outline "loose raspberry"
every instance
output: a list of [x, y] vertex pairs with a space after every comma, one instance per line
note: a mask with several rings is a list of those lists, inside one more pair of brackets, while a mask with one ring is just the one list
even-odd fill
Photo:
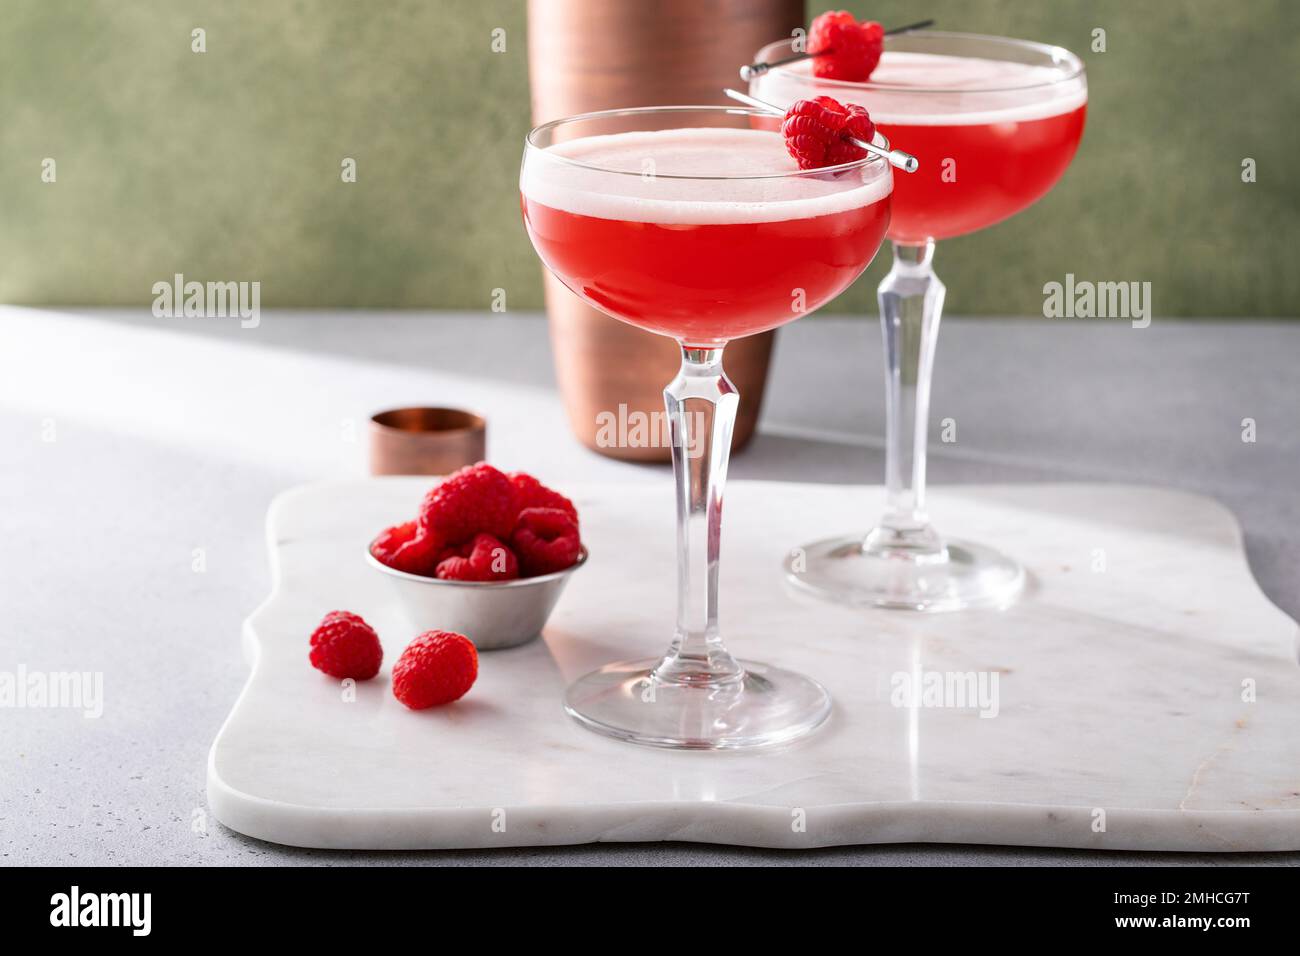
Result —
[[309, 658], [312, 666], [333, 677], [366, 680], [374, 677], [378, 672], [382, 659], [382, 648], [377, 634], [360, 616], [346, 611], [333, 611], [325, 616], [310, 638], [311, 648]]
[[464, 695], [476, 680], [478, 668], [477, 652], [472, 642], [463, 635], [450, 631], [432, 630], [417, 636], [401, 654], [392, 671], [393, 692], [396, 698], [410, 709], [419, 710], [455, 701]]
[[565, 511], [555, 508], [527, 508], [520, 513], [517, 525], [511, 540], [525, 575], [530, 577], [561, 571], [573, 565], [578, 559], [581, 547], [578, 526]]
[[518, 494], [518, 502], [521, 510], [536, 507], [557, 508], [566, 512], [573, 518], [575, 524], [579, 523], [578, 511], [572, 501], [562, 494], [548, 487], [533, 476], [523, 472], [515, 472], [508, 475]]
[[463, 546], [455, 553], [442, 559], [437, 566], [436, 577], [446, 580], [477, 581], [502, 581], [519, 578], [519, 563], [514, 552], [494, 536], [480, 533], [468, 544]]
[[483, 461], [453, 473], [428, 492], [422, 504], [419, 519], [420, 530], [440, 549], [448, 544], [469, 539], [480, 531], [504, 540], [510, 535], [519, 511], [516, 488], [504, 473]]
[[387, 529], [379, 535], [371, 545], [371, 552], [376, 559], [389, 567], [412, 574], [432, 576], [436, 567], [438, 554], [430, 537], [422, 532], [417, 521], [411, 521]]
[[883, 52], [884, 29], [880, 23], [872, 21], [857, 22], [851, 13], [844, 11], [830, 11], [819, 16], [812, 21], [808, 37], [807, 49], [813, 55], [813, 72], [816, 77], [851, 82], [866, 82], [877, 65]]
[[870, 143], [875, 133], [875, 128], [866, 110], [854, 104], [846, 106], [828, 96], [820, 96], [813, 99], [796, 101], [787, 112], [781, 128], [788, 151], [802, 169], [822, 168], [856, 161], [866, 156], [866, 151], [850, 142], [846, 137], [853, 137]]

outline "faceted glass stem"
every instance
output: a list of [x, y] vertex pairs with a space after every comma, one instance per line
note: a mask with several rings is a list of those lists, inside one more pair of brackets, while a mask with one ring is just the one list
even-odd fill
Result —
[[719, 629], [719, 570], [723, 493], [739, 394], [721, 369], [722, 348], [684, 347], [680, 372], [664, 391], [669, 416], [677, 494], [678, 563], [677, 622], [670, 649], [664, 658], [611, 663], [576, 680], [566, 692], [565, 711], [590, 729], [622, 740], [675, 749], [743, 749], [787, 742], [810, 732], [827, 720], [832, 704], [823, 686], [790, 670], [750, 661], [742, 665], [726, 650]]
[[894, 265], [878, 289], [886, 368], [886, 509], [880, 523], [867, 537], [863, 551], [879, 556], [904, 555], [913, 560], [946, 560], [944, 541], [932, 527], [925, 509], [926, 458], [930, 383], [945, 289], [933, 270], [934, 241], [919, 245], [893, 243]]
[[801, 590], [836, 603], [943, 613], [972, 607], [997, 608], [1008, 606], [1021, 591], [1026, 577], [1019, 563], [995, 550], [975, 542], [942, 538], [930, 523], [925, 500], [930, 385], [945, 288], [933, 271], [934, 242], [921, 245], [893, 244], [893, 266], [878, 288], [886, 367], [886, 508], [877, 526], [863, 539], [860, 533], [817, 541], [796, 549], [785, 562], [787, 580]]
[[718, 625], [719, 552], [724, 487], [739, 396], [722, 369], [722, 348], [696, 348], [683, 346], [683, 361], [677, 377], [664, 389], [665, 405], [670, 424], [677, 499], [678, 578], [677, 621], [672, 647], [653, 673], [657, 680], [678, 685], [720, 685], [740, 680], [745, 672], [725, 648]]

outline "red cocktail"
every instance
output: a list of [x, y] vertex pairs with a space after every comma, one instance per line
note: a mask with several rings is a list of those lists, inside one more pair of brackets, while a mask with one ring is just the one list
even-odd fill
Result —
[[[723, 490], [738, 396], [721, 367], [727, 340], [773, 328], [818, 308], [852, 283], [870, 263], [888, 228], [892, 174], [885, 160], [871, 158], [825, 169], [801, 171], [787, 153], [780, 134], [753, 128], [756, 112], [732, 108], [678, 107], [600, 112], [547, 124], [529, 134], [521, 177], [522, 210], [529, 236], [543, 261], [574, 293], [616, 318], [676, 339], [682, 346], [682, 369], [665, 390], [678, 498], [678, 593], [676, 630], [666, 656], [609, 664], [573, 682], [566, 694], [566, 711], [586, 727], [623, 740], [678, 749], [736, 749], [785, 742], [817, 728], [830, 712], [830, 699], [820, 684], [789, 670], [734, 659], [725, 647], [718, 625], [718, 581]], [[618, 640], [618, 634], [600, 633], [598, 641]]]
[[[808, 62], [772, 70], [753, 81], [752, 94], [780, 106], [821, 94], [866, 106], [879, 129], [895, 144], [923, 160], [916, 173], [896, 178], [890, 240], [915, 244], [962, 235], [993, 225], [1026, 208], [1050, 190], [1071, 162], [1082, 136], [1086, 112], [1086, 85], [1081, 72], [1074, 77], [1055, 64], [1038, 62], [1032, 50], [1027, 62], [990, 58], [988, 47], [972, 45], [976, 40], [994, 44], [993, 54], [1019, 53], [1017, 42], [931, 33], [892, 38], [869, 83], [849, 83], [815, 78]], [[788, 55], [788, 42], [761, 50], [760, 60]], [[949, 54], [920, 50], [949, 49]]]
[[[555, 164], [537, 171], [523, 186], [523, 215], [538, 255], [567, 287], [607, 313], [637, 326], [695, 345], [717, 344], [779, 326], [823, 305], [853, 283], [882, 243], [890, 216], [890, 177], [873, 168], [870, 177], [858, 170], [809, 176], [788, 175], [793, 167], [778, 134], [738, 128], [713, 128], [630, 133], [587, 138], [551, 147], [554, 155], [626, 172], [622, 177]], [[715, 178], [726, 167], [775, 178], [734, 180]], [[641, 174], [640, 163], [653, 160], [654, 173]]]
[[[798, 586], [832, 600], [883, 607], [936, 610], [1005, 605], [1016, 598], [1025, 576], [1019, 563], [984, 545], [942, 539], [931, 525], [924, 502], [929, 381], [945, 289], [932, 268], [935, 241], [970, 233], [1009, 218], [1042, 197], [1062, 175], [1077, 150], [1084, 128], [1087, 98], [1085, 72], [1079, 59], [1061, 48], [994, 37], [919, 31], [886, 38], [884, 54], [867, 82], [856, 83], [817, 78], [808, 59], [755, 75], [750, 93], [783, 108], [795, 101], [825, 95], [864, 106], [893, 145], [918, 157], [919, 170], [897, 178], [889, 233], [895, 264], [878, 289], [886, 356], [887, 414], [886, 509], [881, 522], [868, 534], [829, 539], [800, 548], [798, 565], [787, 563], [788, 578]], [[767, 46], [755, 60], [773, 64], [793, 53], [789, 40]]]
[[[939, 162], [927, 161], [912, 175], [898, 177], [890, 239], [906, 243], [922, 243], [929, 239], [950, 238], [979, 230], [1003, 220], [1024, 209], [1048, 192], [1070, 163], [1082, 135], [1086, 106], [1050, 117], [1017, 122], [950, 125], [881, 125], [882, 130], [917, 156], [941, 158]], [[951, 169], [953, 179], [943, 179]]]

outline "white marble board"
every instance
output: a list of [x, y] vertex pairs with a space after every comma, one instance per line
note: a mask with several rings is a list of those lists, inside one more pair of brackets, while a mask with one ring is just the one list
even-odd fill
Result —
[[[330, 848], [450, 848], [676, 840], [787, 848], [915, 841], [1150, 850], [1300, 850], [1300, 686], [1296, 624], [1266, 599], [1250, 576], [1236, 519], [1211, 499], [1151, 487], [1068, 484], [933, 488], [931, 512], [946, 533], [995, 542], [1027, 564], [1032, 582], [1011, 610], [934, 615], [843, 609], [794, 595], [781, 581], [780, 563], [789, 547], [869, 523], [881, 503], [880, 488], [735, 481], [728, 488], [724, 537], [722, 627], [737, 655], [796, 668], [822, 681], [835, 699], [832, 720], [814, 735], [787, 748], [744, 754], [658, 751], [594, 736], [565, 717], [559, 701], [567, 681], [608, 661], [659, 653], [669, 639], [673, 609], [673, 504], [669, 483], [570, 486], [593, 558], [572, 580], [541, 640], [519, 648], [482, 654], [479, 681], [462, 702], [423, 713], [408, 712], [391, 697], [388, 669], [411, 636], [385, 580], [363, 563], [364, 544], [378, 528], [412, 515], [429, 479], [389, 478], [309, 485], [281, 494], [267, 517], [273, 592], [245, 623], [244, 646], [252, 674], [209, 753], [210, 808], [225, 826], [283, 844]], [[307, 636], [324, 612], [336, 608], [356, 610], [377, 626], [385, 645], [384, 669], [345, 703], [338, 684], [307, 666]], [[974, 707], [899, 706], [895, 674], [998, 675], [997, 715], [983, 718]]]

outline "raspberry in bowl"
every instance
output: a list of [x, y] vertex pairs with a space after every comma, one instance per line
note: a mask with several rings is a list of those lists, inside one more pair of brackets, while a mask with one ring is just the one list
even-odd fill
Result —
[[588, 554], [580, 539], [577, 509], [568, 498], [521, 471], [509, 475], [481, 462], [451, 474], [428, 491], [415, 518], [381, 531], [367, 546], [366, 563], [388, 578], [411, 626], [419, 631], [456, 631], [469, 637], [480, 651], [525, 644], [541, 632], [573, 572], [585, 563]]

